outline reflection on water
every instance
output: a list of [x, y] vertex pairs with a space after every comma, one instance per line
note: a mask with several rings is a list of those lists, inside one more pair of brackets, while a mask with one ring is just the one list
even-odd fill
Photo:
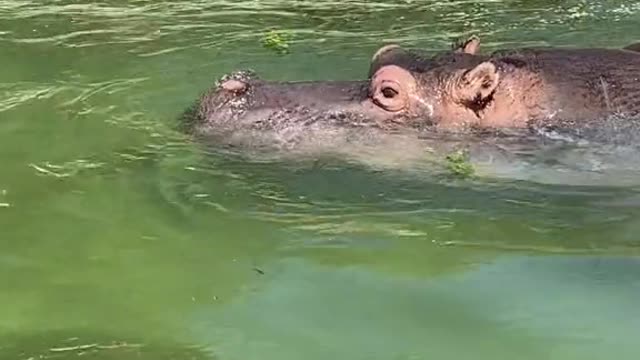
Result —
[[[447, 48], [452, 37], [475, 32], [483, 37], [483, 47], [545, 45], [621, 46], [638, 40], [639, 5], [633, 1], [486, 1], [482, 2], [394, 1], [208, 1], [13, 1], [0, 2], [0, 79], [0, 221], [2, 252], [0, 256], [0, 359], [103, 359], [280, 359], [317, 358], [420, 359], [436, 357], [462, 359], [602, 359], [607, 354], [623, 360], [639, 357], [632, 340], [640, 313], [632, 301], [637, 295], [638, 167], [634, 149], [619, 146], [555, 145], [551, 142], [533, 152], [527, 143], [433, 142], [434, 154], [423, 157], [419, 146], [349, 149], [353, 157], [259, 157], [200, 146], [175, 130], [175, 119], [215, 78], [234, 69], [251, 67], [268, 79], [347, 79], [364, 77], [369, 57], [382, 43], [393, 41], [430, 50]], [[432, 160], [458, 145], [470, 147], [480, 178], [460, 181], [441, 173]], [[292, 33], [291, 55], [279, 56], [260, 46], [260, 35], [272, 27]]]

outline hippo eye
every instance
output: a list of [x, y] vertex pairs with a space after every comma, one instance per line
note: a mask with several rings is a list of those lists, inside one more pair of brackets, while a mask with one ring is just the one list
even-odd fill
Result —
[[409, 70], [400, 67], [395, 65], [387, 65], [380, 68], [371, 78], [369, 95], [371, 102], [385, 111], [392, 112], [411, 111], [411, 102], [416, 92], [417, 86], [416, 80]]
[[403, 95], [402, 86], [394, 80], [384, 80], [377, 84], [372, 99], [377, 105], [388, 111], [400, 111], [406, 106], [406, 100]]
[[399, 94], [397, 90], [390, 87], [384, 87], [381, 91], [384, 97], [390, 99], [391, 99], [398, 95]]

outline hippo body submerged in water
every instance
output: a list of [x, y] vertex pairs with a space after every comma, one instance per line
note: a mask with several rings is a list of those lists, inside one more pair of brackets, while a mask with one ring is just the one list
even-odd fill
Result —
[[640, 112], [640, 55], [637, 44], [621, 49], [575, 49], [529, 48], [496, 51], [487, 55], [478, 54], [479, 41], [475, 39], [462, 44], [453, 51], [427, 57], [393, 46], [387, 46], [378, 51], [370, 64], [369, 79], [360, 81], [270, 82], [261, 80], [251, 73], [239, 72], [223, 77], [216, 86], [202, 96], [194, 110], [191, 131], [201, 138], [252, 146], [272, 146], [290, 149], [305, 143], [320, 146], [339, 146], [356, 141], [378, 141], [386, 135], [417, 134], [427, 131], [478, 129], [527, 129], [538, 126], [578, 128], [585, 124], [596, 124], [609, 115], [634, 116]]

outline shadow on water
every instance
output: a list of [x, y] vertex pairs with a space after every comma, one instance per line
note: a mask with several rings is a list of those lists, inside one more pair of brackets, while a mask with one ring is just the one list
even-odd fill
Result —
[[600, 359], [612, 352], [630, 360], [635, 350], [634, 330], [638, 325], [638, 309], [632, 305], [640, 290], [636, 278], [638, 271], [638, 259], [594, 256], [577, 257], [573, 256], [539, 257], [515, 256], [480, 264], [472, 271], [427, 279], [401, 277], [369, 271], [357, 266], [342, 267], [323, 266], [299, 259], [282, 259], [275, 264], [253, 296], [240, 299], [222, 309], [200, 308], [194, 312], [193, 331], [195, 337], [217, 349], [223, 357], [235, 359], [268, 357], [293, 359], [303, 356], [310, 359], [324, 359], [346, 354], [357, 359], [421, 358], [427, 354], [434, 357], [462, 359], [541, 359]]

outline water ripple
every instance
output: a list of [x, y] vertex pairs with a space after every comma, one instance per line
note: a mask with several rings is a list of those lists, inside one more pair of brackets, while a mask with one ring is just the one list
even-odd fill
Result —
[[[208, 39], [202, 43], [222, 45], [226, 43], [259, 37], [265, 29], [261, 24], [276, 24], [283, 20], [290, 24], [287, 29], [294, 34], [313, 34], [313, 38], [335, 38], [357, 46], [370, 46], [383, 41], [401, 41], [410, 43], [450, 41], [451, 37], [461, 35], [468, 31], [480, 32], [487, 37], [487, 45], [492, 44], [488, 36], [493, 34], [498, 39], [508, 37], [513, 29], [522, 29], [544, 31], [551, 25], [574, 27], [593, 21], [620, 21], [637, 19], [640, 5], [633, 1], [612, 1], [592, 3], [558, 3], [546, 1], [534, 3], [507, 3], [503, 1], [471, 2], [467, 1], [385, 2], [365, 2], [352, 0], [343, 2], [327, 1], [297, 1], [293, 4], [281, 1], [181, 1], [169, 3], [139, 1], [122, 4], [103, 2], [84, 4], [43, 3], [35, 1], [5, 1], [0, 3], [0, 18], [6, 19], [12, 25], [0, 35], [6, 40], [18, 43], [50, 43], [72, 47], [103, 46], [107, 44], [152, 42], [162, 38], [174, 43], [166, 50], [140, 51], [145, 57], [186, 49], [185, 40]], [[70, 25], [59, 33], [52, 29], [37, 31], [47, 33], [34, 36], [31, 29], [23, 29], [16, 21], [35, 18], [47, 19], [53, 16], [67, 16]], [[382, 19], [378, 28], [363, 29], [359, 23], [370, 23], [373, 18]], [[256, 19], [246, 23], [237, 22], [241, 19]], [[191, 47], [198, 46], [190, 41]]]
[[59, 93], [68, 89], [64, 86], [60, 86], [23, 82], [20, 83], [6, 84], [0, 84], [0, 112], [9, 110], [29, 101], [50, 98]]
[[[152, 1], [82, 1], [70, 4], [59, 1], [18, 1], [0, 1], [0, 17], [3, 21], [2, 42], [20, 50], [47, 51], [52, 47], [66, 48], [70, 56], [101, 55], [103, 50], [145, 58], [157, 57], [161, 69], [167, 69], [163, 56], [193, 49], [204, 50], [207, 57], [210, 48], [237, 50], [243, 56], [260, 51], [258, 40], [270, 27], [281, 27], [293, 36], [292, 44], [308, 50], [308, 46], [317, 46], [317, 52], [331, 51], [337, 53], [363, 47], [376, 46], [385, 41], [396, 41], [426, 47], [446, 44], [451, 38], [473, 30], [486, 37], [488, 46], [548, 44], [563, 39], [564, 34], [574, 34], [595, 21], [637, 21], [640, 7], [635, 1], [574, 2], [440, 1], [310, 1], [178, 1], [163, 3]], [[182, 164], [169, 164], [171, 171], [181, 168], [180, 186], [171, 183], [167, 201], [184, 205], [183, 195], [190, 201], [211, 207], [220, 212], [236, 213], [266, 222], [283, 225], [286, 229], [332, 237], [343, 234], [375, 233], [390, 236], [428, 239], [451, 245], [483, 243], [500, 232], [491, 226], [500, 221], [522, 233], [534, 234], [540, 228], [550, 229], [550, 234], [564, 234], [575, 229], [583, 217], [604, 215], [599, 211], [566, 207], [536, 199], [495, 199], [476, 194], [470, 194], [478, 203], [468, 208], [448, 202], [439, 204], [419, 191], [375, 197], [370, 194], [368, 201], [323, 199], [307, 194], [291, 194], [275, 185], [288, 179], [250, 181], [253, 174], [231, 168], [197, 166], [193, 160]], [[133, 87], [150, 80], [156, 75], [128, 77], [131, 73], [96, 82], [79, 76], [62, 81], [22, 82], [0, 85], [0, 112], [63, 93], [64, 97], [58, 104], [80, 116], [95, 115], [99, 121], [148, 133], [153, 140], [134, 150], [116, 150], [112, 155], [123, 161], [143, 161], [161, 153], [171, 158], [188, 145], [162, 127], [143, 107], [121, 111], [116, 109]], [[30, 166], [37, 175], [66, 178], [119, 161], [105, 156], [102, 160], [30, 161]], [[252, 202], [244, 209], [234, 208], [212, 183], [211, 178], [218, 178], [223, 189], [248, 196]], [[469, 226], [465, 221], [478, 226], [477, 234], [481, 239], [458, 241], [460, 229]], [[527, 208], [540, 222], [517, 223], [522, 217], [508, 215], [516, 208]], [[608, 27], [593, 27], [601, 33], [598, 42], [609, 43]], [[596, 42], [593, 37], [574, 36], [569, 40]], [[94, 99], [119, 93], [119, 99]], [[98, 48], [95, 52], [80, 50], [73, 52], [69, 49]], [[556, 220], [556, 214], [572, 214]], [[336, 41], [334, 45], [324, 46], [326, 41]], [[456, 223], [451, 220], [457, 217], [464, 219]]]
[[147, 76], [142, 78], [115, 79], [107, 81], [84, 84], [75, 84], [74, 88], [78, 90], [85, 88], [79, 95], [61, 104], [64, 106], [69, 106], [77, 103], [86, 101], [93, 96], [97, 94], [111, 94], [130, 89], [132, 85], [148, 80]]
[[48, 162], [41, 164], [28, 164], [31, 168], [35, 169], [38, 174], [45, 176], [49, 176], [57, 178], [64, 178], [74, 176], [88, 169], [95, 169], [103, 167], [106, 164], [89, 161], [84, 159], [79, 159], [60, 164], [55, 164]]

